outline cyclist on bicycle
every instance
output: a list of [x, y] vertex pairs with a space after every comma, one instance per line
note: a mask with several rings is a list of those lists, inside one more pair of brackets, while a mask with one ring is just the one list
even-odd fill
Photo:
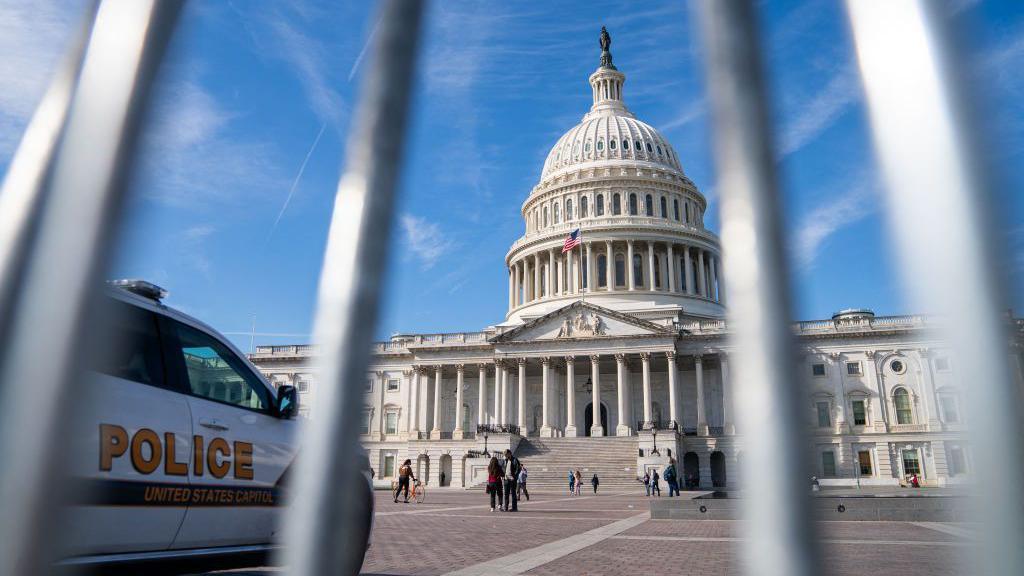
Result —
[[404, 490], [404, 502], [409, 503], [409, 496], [410, 478], [414, 481], [418, 481], [413, 474], [411, 463], [411, 459], [406, 459], [399, 469], [398, 484], [394, 496], [394, 502], [398, 503], [398, 495]]

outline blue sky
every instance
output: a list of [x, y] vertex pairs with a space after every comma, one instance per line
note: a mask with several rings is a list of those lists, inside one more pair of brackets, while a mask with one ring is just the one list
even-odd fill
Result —
[[[254, 318], [257, 343], [307, 342], [330, 212], [369, 38], [375, 22], [370, 3], [195, 1], [186, 8], [161, 79], [111, 277], [144, 277], [170, 289], [168, 303], [206, 320], [247, 349]], [[692, 4], [684, 1], [639, 3], [582, 1], [552, 3], [434, 1], [427, 19], [394, 232], [378, 338], [397, 332], [477, 330], [504, 319], [508, 285], [502, 257], [524, 228], [519, 208], [537, 179], [549, 147], [586, 112], [591, 101], [587, 78], [598, 64], [597, 34], [603, 24], [609, 28], [616, 65], [626, 74], [625, 100], [638, 117], [661, 130], [676, 148], [686, 172], [709, 198], [708, 227], [719, 229], [700, 44]], [[883, 315], [919, 312], [902, 297], [887, 234], [856, 64], [842, 6], [835, 1], [776, 1], [762, 3], [761, 11], [793, 267], [797, 318], [821, 319], [844, 307], [868, 307]], [[992, 135], [991, 157], [1000, 183], [998, 191], [1014, 307], [1024, 310], [1024, 74], [1024, 8], [1016, 1], [949, 0], [949, 13], [972, 31], [967, 48]], [[5, 169], [85, 2], [69, 0], [0, 0], [0, 172]]]

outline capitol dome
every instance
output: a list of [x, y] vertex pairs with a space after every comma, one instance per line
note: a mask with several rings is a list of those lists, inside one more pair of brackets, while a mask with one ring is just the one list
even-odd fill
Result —
[[[556, 142], [546, 157], [539, 182], [531, 191], [522, 207], [526, 233], [514, 243], [506, 256], [509, 279], [509, 310], [506, 321], [513, 324], [525, 322], [584, 298], [589, 303], [667, 325], [689, 318], [718, 318], [724, 315], [719, 239], [703, 226], [707, 201], [683, 171], [675, 149], [656, 129], [636, 118], [623, 101], [624, 74], [612, 64], [609, 35], [602, 30], [600, 66], [588, 77], [594, 103], [578, 125], [571, 128]], [[582, 242], [569, 252], [562, 252], [567, 236], [579, 229]]]

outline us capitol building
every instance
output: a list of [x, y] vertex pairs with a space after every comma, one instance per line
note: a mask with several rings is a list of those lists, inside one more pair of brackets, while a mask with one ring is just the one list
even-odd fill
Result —
[[[704, 227], [707, 200], [685, 174], [673, 146], [651, 126], [637, 119], [624, 102], [625, 75], [612, 63], [608, 33], [601, 31], [601, 65], [588, 77], [594, 103], [581, 122], [567, 131], [549, 151], [539, 180], [521, 206], [525, 231], [503, 257], [509, 278], [505, 321], [476, 332], [396, 335], [375, 345], [361, 423], [364, 443], [380, 484], [389, 485], [401, 461], [409, 457], [429, 485], [472, 486], [484, 481], [485, 451], [513, 448], [530, 470], [530, 486], [563, 486], [568, 468], [581, 468], [585, 479], [599, 473], [603, 486], [635, 488], [635, 478], [646, 469], [664, 467], [670, 454], [677, 460], [681, 479], [694, 487], [732, 486], [740, 482], [737, 461], [743, 458], [743, 434], [757, 433], [735, 420], [733, 406], [738, 384], [731, 379], [728, 331], [724, 318], [728, 279], [721, 266], [719, 238]], [[869, 310], [845, 310], [828, 319], [793, 324], [803, 379], [793, 385], [805, 397], [808, 446], [822, 484], [898, 484], [914, 473], [927, 485], [959, 482], [972, 471], [971, 452], [961, 439], [965, 421], [960, 405], [969, 383], [956, 376], [955, 363], [929, 334], [927, 316], [877, 317]], [[314, 346], [258, 346], [250, 359], [276, 384], [295, 384], [304, 400], [318, 383], [310, 367]], [[563, 254], [565, 238], [577, 228], [582, 229], [582, 245]], [[1014, 321], [1016, 375], [1020, 377], [1021, 322]]]

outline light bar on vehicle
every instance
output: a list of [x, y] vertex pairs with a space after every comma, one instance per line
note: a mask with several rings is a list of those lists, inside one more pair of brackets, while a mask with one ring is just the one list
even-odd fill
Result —
[[120, 279], [108, 281], [108, 284], [120, 288], [137, 295], [159, 302], [168, 296], [168, 291], [159, 286], [147, 281], [138, 279]]

